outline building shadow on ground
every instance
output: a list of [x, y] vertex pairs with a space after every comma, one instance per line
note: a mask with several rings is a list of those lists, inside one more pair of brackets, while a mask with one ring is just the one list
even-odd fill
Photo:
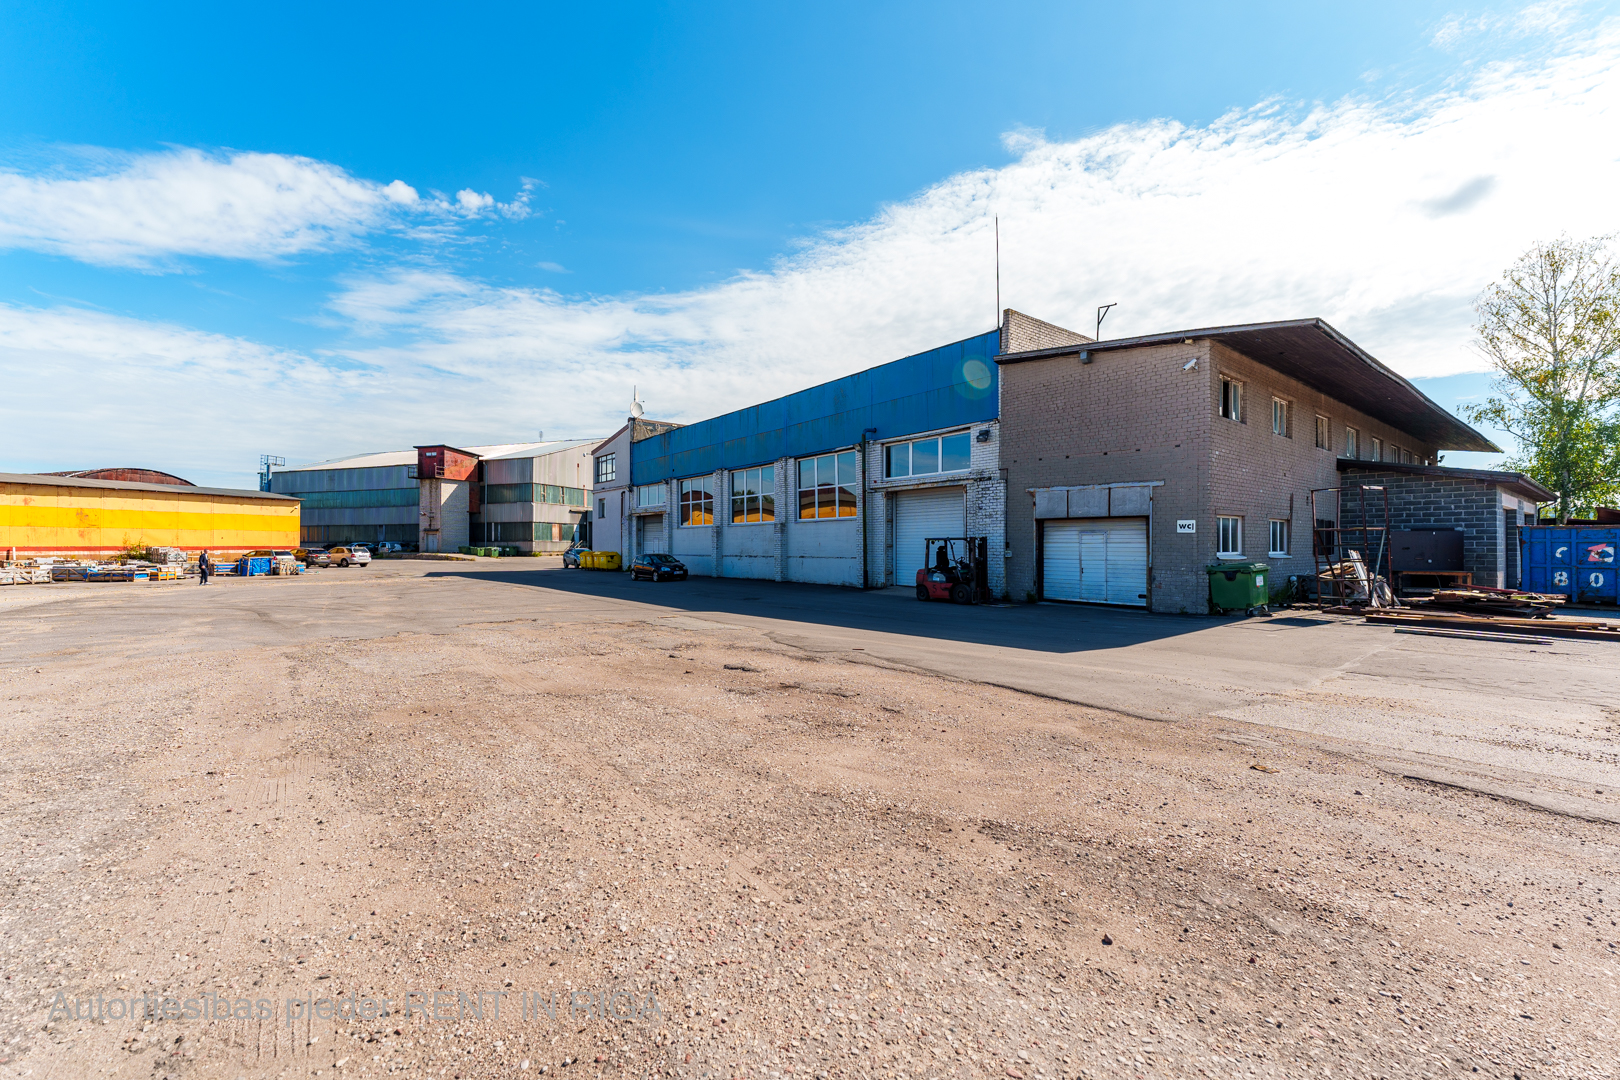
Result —
[[601, 599], [636, 602], [695, 615], [715, 613], [1061, 654], [1121, 648], [1174, 638], [1216, 628], [1234, 619], [1147, 613], [1140, 609], [1064, 604], [1022, 604], [966, 606], [916, 600], [911, 589], [859, 590], [832, 586], [739, 579], [696, 578], [672, 582], [633, 582], [623, 573], [546, 568], [516, 569], [434, 570], [427, 577], [454, 577]]

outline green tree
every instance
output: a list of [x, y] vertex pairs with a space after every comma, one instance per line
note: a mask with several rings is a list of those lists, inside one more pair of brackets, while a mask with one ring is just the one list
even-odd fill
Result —
[[1562, 239], [1535, 245], [1476, 299], [1478, 345], [1496, 372], [1491, 398], [1463, 410], [1468, 419], [1507, 431], [1518, 441], [1517, 451], [1505, 463], [1558, 493], [1558, 521], [1620, 497], [1620, 294], [1620, 269], [1608, 249], [1608, 237], [1582, 241]]

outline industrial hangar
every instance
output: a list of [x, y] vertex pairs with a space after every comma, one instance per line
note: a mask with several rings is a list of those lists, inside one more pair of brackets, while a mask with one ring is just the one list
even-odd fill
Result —
[[38, 555], [105, 556], [136, 548], [163, 546], [189, 550], [233, 551], [263, 548], [289, 548], [299, 545], [299, 500], [279, 494], [248, 490], [197, 487], [184, 481], [149, 483], [55, 475], [0, 473], [0, 547], [12, 558], [30, 558]]

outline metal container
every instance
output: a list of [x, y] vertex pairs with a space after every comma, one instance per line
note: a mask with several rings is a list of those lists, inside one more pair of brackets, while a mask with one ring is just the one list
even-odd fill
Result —
[[1616, 561], [1620, 547], [1620, 529], [1610, 525], [1568, 526], [1544, 526], [1524, 526], [1520, 530], [1523, 559], [1523, 580], [1527, 591], [1564, 595], [1579, 603], [1615, 604], [1620, 601], [1620, 564]]

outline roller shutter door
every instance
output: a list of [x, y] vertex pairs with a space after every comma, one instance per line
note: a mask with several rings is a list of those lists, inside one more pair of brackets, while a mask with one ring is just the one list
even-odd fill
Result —
[[897, 493], [894, 518], [894, 585], [914, 586], [917, 570], [924, 568], [926, 557], [925, 543], [928, 538], [945, 537], [960, 537], [965, 535], [965, 489], [958, 487]]
[[639, 533], [638, 554], [667, 553], [667, 545], [664, 524], [664, 517], [662, 514], [637, 517], [637, 526]]
[[1146, 606], [1148, 552], [1146, 519], [1121, 519], [1096, 518], [1045, 522], [1043, 536], [1042, 594], [1045, 599]]

